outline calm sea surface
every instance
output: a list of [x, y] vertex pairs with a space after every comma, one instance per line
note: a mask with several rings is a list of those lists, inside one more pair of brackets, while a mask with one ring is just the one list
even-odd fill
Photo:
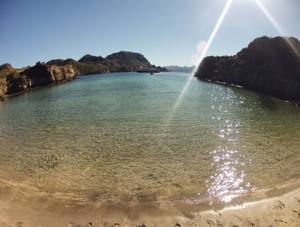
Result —
[[300, 173], [300, 111], [291, 105], [278, 100], [242, 89], [207, 83], [193, 79], [187, 91], [176, 109], [174, 105], [188, 79], [188, 74], [170, 73], [162, 73], [154, 75], [131, 73], [87, 76], [66, 84], [36, 90], [0, 103], [0, 179], [18, 184], [34, 187], [43, 192], [84, 203], [115, 204], [126, 206], [145, 206], [154, 207], [169, 203], [173, 206], [190, 205], [210, 205], [227, 203], [268, 189], [286, 184], [299, 179]]

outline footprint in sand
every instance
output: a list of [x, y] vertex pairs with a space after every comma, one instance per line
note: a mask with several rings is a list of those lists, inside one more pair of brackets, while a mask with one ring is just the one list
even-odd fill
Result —
[[24, 227], [25, 226], [23, 222], [17, 222], [16, 225], [16, 227]]
[[285, 204], [281, 201], [280, 200], [276, 200], [275, 203], [277, 207], [278, 208], [282, 209], [285, 208]]
[[299, 219], [300, 217], [300, 212], [299, 212], [295, 210], [292, 211], [297, 214], [298, 214]]
[[223, 226], [220, 221], [217, 221], [217, 227], [223, 227]]
[[275, 222], [278, 223], [283, 223], [288, 224], [288, 222], [278, 219], [275, 219]]
[[297, 197], [294, 198], [297, 200], [297, 201], [300, 206], [300, 199]]
[[215, 225], [214, 221], [207, 219], [207, 223], [210, 227], [215, 226]]

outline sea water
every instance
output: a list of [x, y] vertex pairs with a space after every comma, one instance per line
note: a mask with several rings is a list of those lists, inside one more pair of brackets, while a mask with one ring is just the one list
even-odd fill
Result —
[[107, 206], [117, 204], [124, 207], [134, 206], [154, 209], [163, 206], [211, 206], [225, 204], [234, 201], [243, 201], [242, 197], [254, 195], [258, 192], [279, 187], [299, 179], [300, 173], [300, 111], [288, 103], [244, 89], [216, 84], [208, 83], [193, 79], [174, 113], [174, 105], [188, 79], [189, 74], [175, 73], [146, 74], [128, 73], [109, 74], [86, 76], [65, 84], [38, 89], [0, 103], [0, 178], [13, 184], [32, 187], [41, 192], [71, 201]]

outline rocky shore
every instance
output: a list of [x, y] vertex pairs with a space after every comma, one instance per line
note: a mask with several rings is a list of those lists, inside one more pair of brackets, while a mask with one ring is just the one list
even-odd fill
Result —
[[248, 46], [233, 56], [211, 57], [204, 58], [200, 66], [195, 74], [196, 77], [202, 80], [214, 82], [222, 82], [228, 84], [238, 85], [249, 89], [275, 97], [281, 99], [299, 103], [300, 99], [300, 42], [296, 38], [290, 37], [277, 37], [273, 38], [265, 37], [260, 37], [251, 42]]
[[39, 62], [34, 66], [20, 69], [16, 69], [7, 63], [0, 66], [0, 101], [4, 99], [4, 97], [19, 94], [27, 91], [33, 88], [45, 86], [73, 80], [76, 76], [107, 73], [118, 72], [130, 72], [135, 71], [143, 67], [150, 68], [154, 68], [159, 71], [167, 71], [167, 69], [159, 66], [152, 65], [142, 54], [125, 51], [119, 51], [121, 52], [114, 53], [104, 58], [100, 56], [95, 56], [87, 54], [77, 61], [70, 58], [65, 60], [61, 59], [56, 59], [48, 61], [46, 64]]
[[22, 93], [30, 90], [34, 88], [46, 86], [72, 80], [75, 79], [75, 73], [72, 66], [53, 66], [38, 62], [35, 66], [26, 68], [21, 70], [11, 70], [14, 72], [9, 73], [6, 78], [0, 78], [0, 97], [2, 101], [5, 96], [10, 96]]

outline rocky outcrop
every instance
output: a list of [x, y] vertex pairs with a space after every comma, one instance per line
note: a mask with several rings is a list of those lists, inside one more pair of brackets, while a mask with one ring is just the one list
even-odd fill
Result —
[[30, 87], [36, 87], [48, 85], [61, 82], [73, 80], [75, 76], [74, 69], [70, 66], [62, 66], [60, 67], [51, 65], [43, 64], [39, 62], [33, 67], [31, 67], [20, 74], [26, 76], [28, 80], [29, 79], [30, 83]]
[[13, 74], [9, 74], [6, 80], [7, 84], [7, 90], [6, 94], [11, 95], [17, 94], [28, 90], [31, 88], [30, 80], [25, 76], [21, 75], [18, 73], [11, 73]]
[[4, 96], [7, 92], [7, 83], [5, 78], [0, 78], [0, 101], [3, 100]]
[[11, 71], [14, 70], [14, 69], [11, 64], [6, 63], [1, 65], [0, 66], [0, 72], [5, 71], [3, 70], [7, 71]]
[[61, 67], [49, 65], [38, 62], [35, 66], [26, 69], [22, 71], [12, 73], [7, 76], [6, 80], [6, 84], [7, 90], [3, 93], [6, 94], [11, 95], [19, 93], [24, 92], [32, 88], [39, 87], [72, 80], [76, 77], [72, 66], [59, 66]]
[[248, 47], [243, 49], [234, 56], [214, 57], [208, 57], [204, 58], [195, 75], [197, 78], [208, 81], [219, 82], [223, 82], [230, 84], [238, 85], [275, 97], [285, 100], [296, 101], [300, 100], [300, 43], [296, 38], [290, 37], [277, 37], [273, 38], [261, 37], [256, 39], [248, 45]]
[[6, 63], [1, 65], [0, 66], [0, 78], [6, 78], [7, 75], [11, 73], [15, 70], [10, 64]]

